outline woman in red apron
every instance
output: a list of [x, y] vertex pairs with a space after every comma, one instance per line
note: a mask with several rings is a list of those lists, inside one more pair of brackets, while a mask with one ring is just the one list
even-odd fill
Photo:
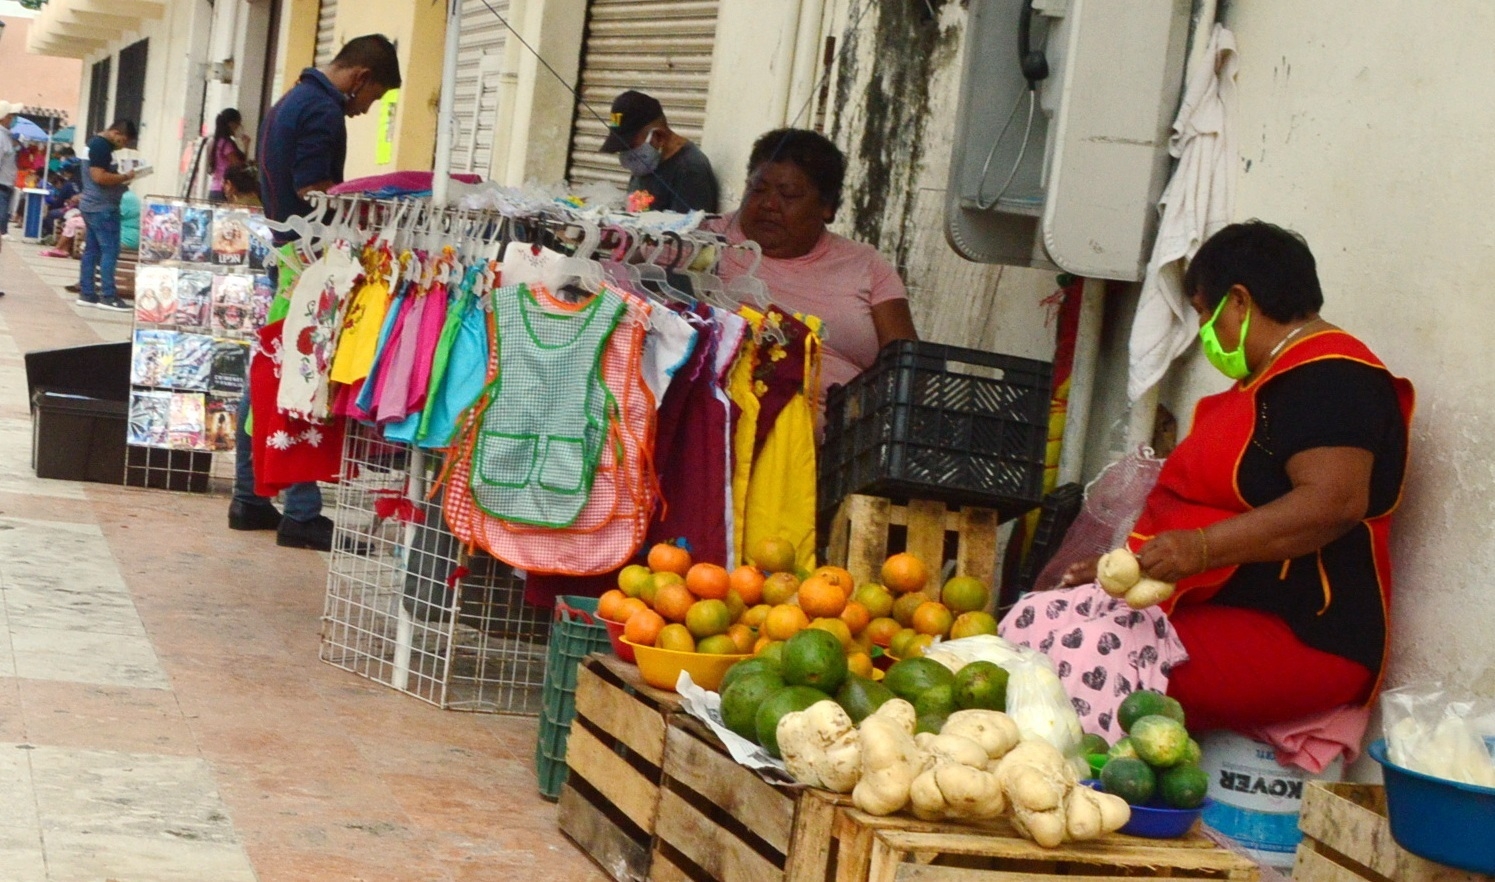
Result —
[[[1379, 687], [1389, 643], [1390, 571], [1388, 536], [1391, 516], [1401, 498], [1413, 401], [1411, 383], [1393, 376], [1364, 344], [1319, 316], [1323, 300], [1313, 256], [1300, 236], [1255, 220], [1226, 227], [1205, 243], [1191, 262], [1184, 283], [1201, 321], [1201, 341], [1208, 360], [1235, 383], [1227, 390], [1199, 401], [1189, 436], [1169, 456], [1129, 542], [1147, 576], [1178, 584], [1176, 592], [1162, 607], [1170, 633], [1156, 636], [1180, 641], [1188, 657], [1170, 666], [1167, 691], [1184, 705], [1192, 728], [1248, 729], [1300, 718], [1342, 705], [1371, 702]], [[1095, 562], [1086, 560], [1067, 571], [1064, 585], [1085, 587], [1094, 580]], [[1083, 633], [1081, 644], [1110, 640], [1117, 619], [1107, 617], [1097, 633]], [[1022, 604], [1003, 622], [1016, 624]]]

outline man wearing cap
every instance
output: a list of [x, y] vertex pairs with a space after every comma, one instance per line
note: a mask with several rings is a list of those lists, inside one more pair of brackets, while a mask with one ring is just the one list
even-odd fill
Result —
[[[16, 148], [10, 128], [20, 107], [7, 101], [0, 100], [0, 242], [8, 232], [9, 221], [11, 217], [14, 192], [13, 184], [17, 176]], [[0, 291], [0, 296], [4, 295], [4, 291]]]
[[714, 213], [718, 210], [718, 185], [708, 158], [696, 145], [670, 128], [660, 102], [645, 93], [631, 89], [619, 95], [612, 104], [608, 135], [601, 149], [603, 153], [617, 153], [621, 165], [630, 172], [629, 192], [643, 190], [653, 196], [652, 209], [682, 212], [701, 210]]

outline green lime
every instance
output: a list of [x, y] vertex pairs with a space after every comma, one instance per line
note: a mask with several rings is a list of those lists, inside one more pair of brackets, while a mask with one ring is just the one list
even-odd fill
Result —
[[755, 726], [758, 743], [765, 748], [770, 755], [776, 758], [781, 756], [777, 741], [777, 729], [780, 719], [789, 713], [807, 709], [820, 701], [829, 700], [823, 692], [808, 686], [787, 686], [767, 697], [759, 706], [755, 715]]
[[792, 686], [811, 686], [826, 694], [835, 694], [848, 674], [848, 667], [844, 648], [839, 638], [825, 630], [807, 628], [796, 633], [785, 642], [782, 658], [782, 674], [786, 683]]
[[847, 713], [854, 722], [858, 724], [883, 704], [896, 697], [881, 683], [853, 675], [847, 678], [835, 695], [835, 700]]
[[721, 692], [721, 711], [724, 724], [732, 731], [752, 741], [757, 741], [756, 716], [758, 709], [765, 700], [786, 687], [777, 671], [761, 670], [738, 677]]
[[1008, 672], [997, 664], [987, 661], [976, 661], [962, 667], [955, 675], [955, 700], [960, 709], [983, 709], [999, 711], [1005, 711]]
[[1162, 771], [1158, 779], [1159, 791], [1165, 804], [1171, 807], [1181, 809], [1194, 809], [1203, 804], [1208, 790], [1209, 776], [1199, 765], [1179, 765]]
[[1100, 780], [1106, 792], [1119, 796], [1132, 805], [1144, 805], [1152, 798], [1157, 786], [1155, 773], [1148, 764], [1139, 759], [1124, 757], [1110, 759], [1102, 769]]

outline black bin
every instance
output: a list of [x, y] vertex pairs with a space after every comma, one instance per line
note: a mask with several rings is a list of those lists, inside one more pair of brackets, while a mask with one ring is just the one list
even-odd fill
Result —
[[24, 360], [33, 420], [32, 464], [37, 476], [43, 478], [123, 484], [126, 449], [131, 348], [129, 342], [91, 345], [25, 353]]

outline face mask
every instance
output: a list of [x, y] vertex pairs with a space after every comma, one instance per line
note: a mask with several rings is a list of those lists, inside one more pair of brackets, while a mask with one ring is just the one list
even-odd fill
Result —
[[653, 173], [658, 167], [662, 158], [660, 150], [651, 144], [652, 131], [651, 129], [639, 147], [624, 151], [619, 154], [620, 164], [633, 175], [642, 176]]
[[1240, 330], [1240, 342], [1235, 350], [1227, 352], [1222, 348], [1214, 327], [1229, 297], [1222, 299], [1208, 322], [1200, 328], [1199, 335], [1203, 351], [1209, 363], [1231, 380], [1242, 380], [1251, 373], [1245, 355], [1245, 343], [1249, 329], [1250, 318], [1249, 303]]

